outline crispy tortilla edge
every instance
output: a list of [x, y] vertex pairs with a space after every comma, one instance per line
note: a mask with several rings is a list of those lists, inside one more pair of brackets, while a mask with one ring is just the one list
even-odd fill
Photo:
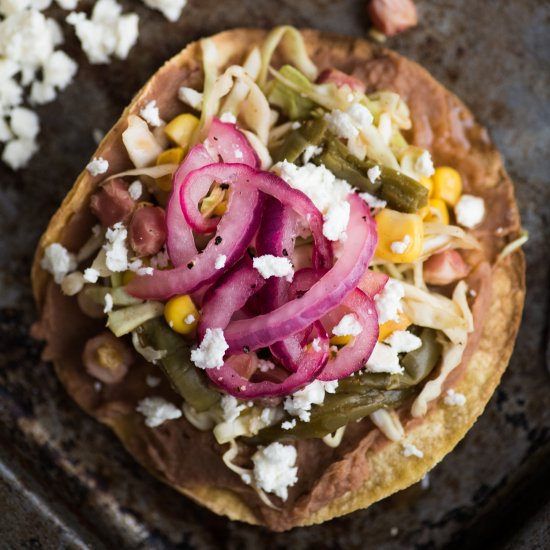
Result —
[[[401, 443], [391, 443], [376, 452], [366, 451], [370, 475], [360, 487], [336, 499], [295, 526], [317, 524], [368, 506], [373, 503], [417, 482], [457, 445], [483, 411], [500, 380], [510, 358], [520, 321], [525, 292], [525, 269], [523, 253], [519, 250], [493, 267], [491, 307], [480, 344], [473, 356], [464, 377], [455, 388], [467, 397], [466, 405], [459, 407], [436, 406], [428, 414], [428, 421], [423, 423], [406, 436], [408, 441], [424, 451], [424, 458], [403, 457]], [[59, 239], [68, 220], [83, 207], [103, 177], [93, 178], [85, 169], [79, 176], [58, 210], [52, 218], [38, 245], [34, 258], [31, 277], [34, 297], [41, 310], [49, 275], [40, 268], [40, 260], [47, 245]], [[216, 513], [225, 515], [232, 519], [254, 524], [260, 523], [253, 510], [234, 492], [217, 487], [201, 486], [190, 489], [175, 486], [177, 490]], [[136, 95], [117, 122], [99, 145], [95, 156], [115, 145], [125, 127], [128, 115], [137, 113], [139, 103], [152, 92], [159, 77], [176, 68], [197, 59], [200, 55], [200, 43], [194, 42], [164, 64]], [[320, 43], [333, 42], [332, 46], [364, 57], [365, 62], [371, 58], [374, 51], [384, 51], [362, 40], [308, 30], [304, 34], [310, 52]], [[251, 29], [237, 29], [216, 34], [213, 38], [227, 52], [227, 57], [244, 52], [263, 37], [266, 31]], [[130, 438], [122, 423], [107, 422], [131, 454]], [[142, 465], [158, 478], [168, 483], [151, 465], [141, 461]], [[462, 105], [459, 99], [438, 83], [448, 97]], [[512, 184], [502, 167], [499, 174], [511, 188]], [[427, 74], [421, 66], [408, 60], [420, 70]], [[495, 334], [499, 336], [498, 346], [495, 340]], [[389, 54], [404, 59], [393, 52]]]

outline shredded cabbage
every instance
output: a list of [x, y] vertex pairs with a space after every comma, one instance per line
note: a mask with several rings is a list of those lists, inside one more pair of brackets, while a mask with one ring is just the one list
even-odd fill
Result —
[[314, 81], [317, 77], [319, 71], [308, 55], [306, 49], [302, 34], [295, 28], [291, 26], [280, 26], [272, 30], [264, 40], [261, 51], [261, 68], [257, 80], [260, 87], [264, 88], [267, 80], [268, 69], [275, 51], [280, 44], [287, 59], [298, 69], [307, 76], [309, 80]]
[[346, 425], [339, 427], [333, 434], [328, 434], [322, 438], [322, 441], [328, 446], [332, 448], [337, 448], [341, 443], [346, 429]]
[[178, 166], [177, 164], [163, 164], [156, 166], [139, 168], [128, 170], [110, 176], [104, 181], [108, 181], [117, 178], [125, 177], [130, 176], [145, 176], [150, 177], [155, 179], [164, 176], [172, 174], [177, 170]]
[[497, 257], [497, 261], [501, 260], [514, 252], [526, 243], [529, 238], [529, 233], [524, 229], [521, 233], [520, 237], [509, 243], [505, 246]]

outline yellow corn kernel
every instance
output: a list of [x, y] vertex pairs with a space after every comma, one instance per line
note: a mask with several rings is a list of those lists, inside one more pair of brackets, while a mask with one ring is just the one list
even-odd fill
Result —
[[[184, 149], [181, 147], [174, 147], [166, 150], [159, 154], [156, 161], [156, 165], [171, 164], [180, 164], [184, 156]], [[164, 191], [170, 191], [172, 186], [172, 175], [169, 174], [156, 179], [157, 186]]]
[[433, 190], [433, 197], [444, 201], [451, 206], [456, 206], [462, 192], [462, 179], [459, 173], [454, 168], [448, 167], [440, 167], [435, 170], [433, 177], [432, 175], [434, 189]]
[[340, 346], [344, 346], [350, 343], [352, 338], [352, 336], [347, 335], [343, 335], [341, 336], [332, 336], [330, 339], [330, 344], [333, 345]]
[[429, 222], [439, 222], [445, 225], [449, 225], [449, 216], [448, 209], [446, 203], [441, 199], [433, 198], [429, 200], [428, 211], [424, 217], [424, 221]]
[[378, 245], [376, 250], [376, 254], [379, 258], [396, 263], [408, 263], [416, 260], [421, 254], [423, 243], [423, 227], [422, 218], [417, 214], [407, 214], [386, 208], [384, 208], [376, 215], [375, 220], [377, 224], [378, 234]]
[[419, 181], [423, 186], [427, 188], [429, 193], [428, 196], [431, 197], [433, 196], [434, 186], [434, 185], [433, 181], [431, 177], [423, 176], [421, 176]]
[[379, 336], [378, 341], [382, 342], [388, 338], [394, 331], [400, 330], [404, 330], [411, 325], [411, 321], [405, 315], [401, 313], [396, 321], [393, 320], [387, 321], [380, 326], [379, 331]]
[[177, 116], [168, 123], [164, 129], [166, 136], [175, 144], [183, 148], [185, 153], [189, 145], [192, 135], [199, 124], [199, 120], [196, 116], [186, 113]]
[[127, 270], [122, 274], [122, 278], [121, 280], [122, 286], [126, 286], [127, 285], [133, 280], [136, 275], [137, 274], [133, 271]]
[[189, 295], [181, 295], [171, 298], [166, 304], [164, 310], [164, 316], [166, 321], [175, 332], [182, 334], [189, 334], [196, 330], [199, 318], [199, 313], [194, 303]]

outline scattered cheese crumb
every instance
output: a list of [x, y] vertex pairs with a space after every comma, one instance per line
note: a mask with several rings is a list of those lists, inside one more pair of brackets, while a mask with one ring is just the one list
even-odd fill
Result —
[[182, 415], [182, 411], [178, 408], [161, 397], [149, 397], [140, 401], [135, 410], [146, 417], [145, 423], [148, 427], [153, 428], [157, 427], [164, 423], [165, 421], [180, 418]]
[[369, 180], [372, 184], [375, 184], [377, 179], [379, 178], [381, 174], [381, 170], [379, 166], [377, 165], [367, 170], [367, 176]]
[[275, 442], [264, 448], [259, 448], [252, 457], [254, 468], [253, 474], [257, 486], [268, 493], [273, 493], [284, 501], [288, 499], [288, 488], [294, 485], [298, 481], [296, 464], [297, 452], [295, 447]]
[[387, 202], [367, 192], [362, 192], [364, 193], [359, 193], [359, 197], [366, 202], [371, 209], [381, 209], [386, 207]]
[[329, 239], [335, 241], [339, 240], [344, 236], [349, 220], [350, 207], [347, 198], [352, 189], [346, 181], [339, 179], [323, 165], [317, 166], [311, 162], [299, 167], [292, 163], [284, 161], [276, 164], [273, 168], [276, 173], [292, 187], [301, 191], [307, 195], [323, 215], [324, 219], [323, 234]]
[[193, 109], [198, 111], [202, 110], [203, 94], [191, 88], [183, 86], [179, 88], [178, 93], [178, 99]]
[[352, 140], [356, 138], [359, 133], [353, 122], [353, 121], [350, 115], [339, 110], [340, 109], [336, 109], [331, 112], [325, 114], [324, 118], [327, 122], [329, 131], [344, 139]]
[[224, 268], [226, 263], [227, 257], [228, 256], [224, 255], [220, 254], [221, 255], [218, 255], [215, 261], [215, 269], [218, 270]]
[[291, 261], [286, 257], [279, 257], [271, 255], [263, 255], [253, 259], [253, 266], [261, 275], [264, 279], [268, 279], [271, 277], [285, 277], [287, 281], [291, 282], [294, 275], [294, 271]]
[[96, 128], [92, 130], [92, 137], [94, 141], [97, 145], [99, 145], [103, 139], [104, 135], [105, 135], [103, 131], [97, 128]]
[[423, 458], [424, 454], [421, 450], [418, 449], [415, 445], [408, 443], [404, 443], [403, 445], [403, 449], [402, 454], [406, 457], [414, 456], [419, 458]]
[[85, 269], [83, 277], [88, 282], [94, 284], [97, 282], [100, 275], [99, 271], [95, 269], [90, 267]]
[[467, 194], [463, 194], [454, 209], [456, 218], [459, 225], [470, 229], [475, 227], [481, 223], [485, 216], [485, 208], [484, 199]]
[[68, 273], [76, 269], [76, 260], [74, 254], [70, 253], [65, 247], [58, 243], [53, 243], [45, 248], [44, 255], [41, 261], [41, 267], [53, 275], [54, 281], [58, 284], [60, 284]]
[[322, 349], [320, 345], [320, 339], [321, 338], [318, 337], [314, 338], [311, 344], [314, 351], [319, 352], [322, 350]]
[[312, 158], [321, 154], [323, 150], [323, 148], [319, 146], [311, 145], [307, 145], [303, 153], [302, 160], [303, 160], [303, 164], [307, 164]]
[[184, 322], [185, 324], [190, 325], [195, 322], [196, 319], [194, 315], [193, 314], [189, 314], [185, 317]]
[[126, 59], [130, 50], [137, 41], [139, 18], [137, 14], [133, 13], [122, 15], [122, 7], [114, 0], [99, 0], [95, 3], [89, 20], [84, 12], [72, 12], [67, 16], [66, 21], [75, 28], [75, 32], [81, 43], [82, 48], [92, 64], [109, 63], [112, 55], [120, 59]]
[[276, 365], [272, 362], [268, 360], [259, 359], [258, 366], [260, 372], [269, 372], [269, 371], [274, 369]]
[[104, 307], [103, 311], [104, 313], [108, 313], [112, 311], [113, 307], [113, 298], [111, 294], [106, 292], [104, 300]]
[[400, 366], [398, 354], [391, 346], [376, 342], [373, 350], [365, 365], [366, 372], [380, 373], [401, 374], [405, 370]]
[[337, 325], [333, 327], [332, 331], [333, 335], [338, 336], [357, 336], [362, 332], [363, 328], [358, 319], [356, 315], [351, 313], [343, 316]]
[[287, 411], [290, 415], [299, 417], [303, 422], [309, 422], [311, 413], [310, 413], [312, 405], [319, 405], [324, 402], [325, 394], [325, 388], [324, 383], [318, 380], [314, 380], [313, 382], [291, 395], [286, 397], [283, 406], [285, 411]]
[[161, 378], [150, 375], [147, 375], [146, 380], [147, 387], [148, 386], [152, 388], [157, 387], [161, 382]]
[[435, 171], [431, 157], [430, 152], [425, 149], [415, 162], [415, 170], [419, 175], [429, 177], [433, 175]]
[[411, 243], [411, 238], [407, 233], [401, 241], [396, 241], [392, 242], [390, 248], [393, 253], [401, 255], [405, 253], [409, 247]]
[[109, 165], [108, 161], [100, 157], [95, 157], [87, 164], [86, 168], [90, 174], [94, 177], [98, 176], [98, 175], [106, 173], [108, 171]]
[[183, 10], [187, 3], [187, 0], [143, 0], [146, 6], [159, 11], [163, 14], [165, 18], [172, 22], [177, 21], [181, 15], [182, 10]]
[[109, 270], [113, 272], [118, 272], [125, 271], [128, 267], [128, 250], [126, 246], [127, 230], [121, 222], [117, 222], [113, 227], [107, 229], [105, 237], [106, 236], [107, 243], [103, 247], [106, 252], [106, 265]]
[[230, 112], [224, 112], [219, 117], [221, 122], [227, 123], [236, 124], [237, 120], [236, 116], [232, 113]]
[[128, 192], [133, 201], [137, 201], [141, 196], [143, 192], [143, 188], [142, 184], [139, 180], [135, 180], [135, 181], [131, 183], [128, 189]]
[[285, 430], [289, 430], [295, 427], [297, 422], [296, 418], [293, 419], [289, 421], [286, 421], [281, 424], [281, 428]]
[[373, 117], [369, 109], [360, 103], [354, 101], [348, 108], [346, 112], [351, 118], [355, 124], [356, 127], [360, 129], [367, 128], [372, 125]]
[[236, 420], [239, 416], [241, 412], [247, 408], [247, 403], [240, 403], [234, 396], [230, 395], [223, 395], [220, 401], [223, 413], [223, 417], [225, 422], [232, 422]]
[[226, 341], [224, 335], [223, 330], [219, 328], [207, 328], [205, 335], [199, 347], [191, 351], [191, 359], [196, 366], [201, 369], [214, 368], [218, 368], [224, 365], [223, 357], [229, 346]]
[[156, 100], [152, 100], [144, 107], [140, 111], [140, 116], [152, 127], [158, 127], [162, 125], [162, 121], [159, 114], [159, 110], [157, 106]]
[[452, 389], [448, 389], [444, 398], [444, 403], [449, 406], [458, 406], [460, 407], [465, 405], [466, 401], [466, 396], [463, 394], [455, 392], [456, 391]]
[[402, 303], [401, 301], [405, 294], [404, 287], [399, 281], [390, 278], [382, 291], [374, 297], [378, 318], [379, 324], [383, 324], [387, 321], [394, 320], [398, 320], [399, 314], [402, 310]]
[[422, 340], [410, 332], [403, 330], [395, 330], [384, 342], [392, 347], [396, 353], [407, 353], [419, 349], [422, 345]]

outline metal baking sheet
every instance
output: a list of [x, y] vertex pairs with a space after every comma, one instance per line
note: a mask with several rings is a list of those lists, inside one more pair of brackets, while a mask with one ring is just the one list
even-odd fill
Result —
[[[66, 51], [81, 63], [77, 79], [54, 103], [39, 108], [42, 124], [40, 151], [25, 171], [13, 173], [0, 164], [0, 538], [2, 547], [16, 548], [260, 548], [368, 548], [385, 549], [478, 548], [550, 548], [550, 428], [548, 344], [550, 224], [549, 152], [550, 148], [550, 5], [543, 0], [465, 1], [418, 0], [419, 27], [387, 42], [387, 46], [419, 61], [470, 106], [480, 121], [488, 127], [514, 181], [524, 226], [531, 232], [526, 248], [528, 292], [523, 324], [510, 366], [481, 419], [451, 455], [430, 473], [428, 480], [365, 510], [318, 526], [277, 535], [215, 516], [161, 484], [133, 462], [110, 432], [83, 414], [63, 391], [50, 366], [39, 361], [40, 347], [28, 334], [35, 315], [29, 287], [29, 272], [34, 247], [48, 220], [95, 149], [93, 130], [107, 131], [132, 96], [162, 62], [192, 40], [235, 26], [269, 26], [285, 23], [366, 37], [368, 26], [364, 0], [223, 0], [190, 0], [179, 22], [173, 25], [137, 2], [123, 1], [122, 5], [140, 13], [140, 40], [127, 61], [115, 61], [107, 66], [88, 65], [71, 30], [66, 26]], [[52, 8], [51, 14], [61, 19], [63, 12]], [[82, 0], [81, 8], [93, 4]]]

